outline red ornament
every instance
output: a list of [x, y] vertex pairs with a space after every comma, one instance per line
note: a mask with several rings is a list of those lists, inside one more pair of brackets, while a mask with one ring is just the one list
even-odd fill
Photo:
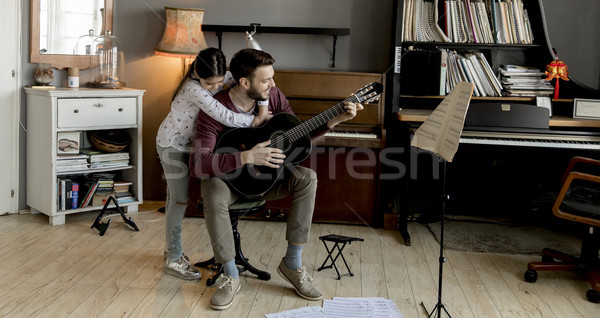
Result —
[[556, 78], [554, 94], [554, 99], [559, 99], [559, 80], [561, 79], [569, 81], [568, 76], [568, 68], [566, 64], [562, 61], [558, 59], [554, 61], [547, 65], [547, 69], [545, 72], [548, 81]]

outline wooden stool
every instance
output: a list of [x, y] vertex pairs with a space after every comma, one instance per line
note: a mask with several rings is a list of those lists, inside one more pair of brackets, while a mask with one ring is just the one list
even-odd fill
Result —
[[[318, 270], [319, 272], [323, 269], [330, 268], [334, 268], [338, 276], [337, 280], [341, 280], [341, 276], [335, 263], [335, 262], [340, 255], [349, 273], [342, 275], [354, 276], [349, 267], [342, 253], [342, 251], [346, 245], [354, 241], [364, 241], [364, 239], [360, 238], [344, 236], [340, 235], [329, 234], [318, 238], [322, 240], [328, 253], [328, 255], [322, 265]], [[330, 250], [327, 245], [326, 241], [334, 242], [334, 244]], [[337, 248], [337, 254], [333, 258], [332, 254]], [[331, 264], [327, 266], [325, 265], [329, 259], [331, 260]]]

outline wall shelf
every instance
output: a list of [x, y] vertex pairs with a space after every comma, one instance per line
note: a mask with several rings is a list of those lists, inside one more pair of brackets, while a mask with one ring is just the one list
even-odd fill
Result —
[[218, 39], [219, 50], [222, 46], [222, 36], [223, 32], [240, 33], [251, 32], [256, 30], [256, 33], [267, 33], [290, 34], [301, 34], [324, 35], [328, 35], [333, 37], [333, 46], [331, 66], [333, 69], [335, 66], [335, 59], [337, 39], [338, 36], [345, 36], [350, 35], [350, 28], [328, 28], [306, 27], [294, 27], [272, 26], [263, 26], [257, 23], [253, 23], [249, 25], [220, 25], [204, 24], [202, 27], [203, 31], [210, 32], [215, 32]]

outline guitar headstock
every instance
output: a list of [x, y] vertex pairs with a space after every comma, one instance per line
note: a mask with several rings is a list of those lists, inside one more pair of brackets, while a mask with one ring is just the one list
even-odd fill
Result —
[[368, 104], [369, 103], [378, 100], [380, 96], [383, 92], [383, 85], [377, 82], [373, 82], [360, 89], [353, 95], [357, 100], [358, 103]]

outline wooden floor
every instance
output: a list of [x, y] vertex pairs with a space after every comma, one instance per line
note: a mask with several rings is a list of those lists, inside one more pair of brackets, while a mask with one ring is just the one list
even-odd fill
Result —
[[[153, 211], [132, 215], [141, 232], [134, 232], [127, 228], [120, 217], [115, 216], [106, 234], [101, 237], [96, 230], [89, 229], [97, 213], [83, 213], [67, 217], [67, 224], [53, 227], [43, 215], [11, 215], [0, 218], [0, 317], [264, 317], [264, 313], [272, 313], [307, 306], [322, 306], [322, 301], [309, 302], [298, 297], [276, 272], [276, 268], [285, 252], [285, 224], [280, 222], [242, 221], [240, 225], [243, 250], [254, 265], [273, 274], [271, 281], [260, 281], [250, 275], [241, 274], [242, 288], [231, 308], [222, 312], [210, 310], [209, 300], [216, 288], [206, 288], [205, 278], [209, 273], [203, 270], [203, 279], [198, 282], [184, 281], [163, 273], [164, 214]], [[431, 309], [437, 302], [439, 245], [426, 228], [416, 223], [411, 223], [412, 247], [405, 246], [398, 232], [359, 226], [314, 224], [311, 233], [311, 241], [304, 247], [303, 261], [327, 300], [333, 297], [384, 297], [394, 301], [405, 318], [428, 317], [420, 303]], [[448, 262], [444, 265], [443, 288], [443, 302], [452, 317], [562, 317], [600, 317], [600, 305], [588, 302], [584, 294], [589, 287], [585, 280], [571, 273], [539, 273], [538, 283], [530, 284], [523, 281], [526, 263], [538, 257], [496, 254], [446, 251]], [[366, 241], [348, 245], [343, 252], [356, 276], [337, 280], [334, 269], [316, 271], [326, 257], [326, 252], [318, 236], [332, 233], [361, 237]], [[194, 262], [212, 256], [204, 220], [200, 218], [185, 218], [183, 238], [185, 252]]]

